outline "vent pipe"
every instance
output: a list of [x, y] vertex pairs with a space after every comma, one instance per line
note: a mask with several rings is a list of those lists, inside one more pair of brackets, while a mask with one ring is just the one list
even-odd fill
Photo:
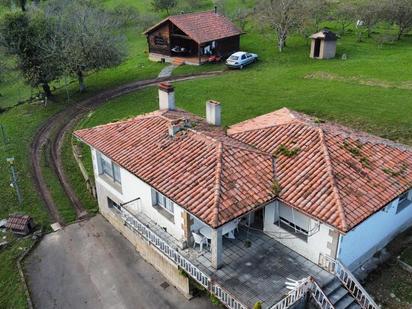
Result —
[[206, 117], [207, 123], [212, 124], [210, 125], [220, 126], [221, 124], [221, 107], [220, 102], [214, 101], [215, 100], [210, 100], [206, 102]]
[[159, 84], [158, 96], [159, 94], [159, 109], [162, 110], [166, 109], [167, 110], [175, 110], [176, 106], [175, 105], [175, 95], [174, 88], [170, 83], [166, 82], [163, 82]]

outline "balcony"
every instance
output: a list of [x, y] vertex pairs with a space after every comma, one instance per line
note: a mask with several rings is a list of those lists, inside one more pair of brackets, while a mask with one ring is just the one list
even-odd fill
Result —
[[236, 234], [236, 239], [223, 238], [223, 265], [218, 271], [213, 268], [211, 262], [211, 252], [205, 249], [200, 252], [199, 247], [182, 249], [179, 242], [151, 219], [141, 212], [132, 212], [123, 207], [117, 213], [124, 220], [126, 225], [144, 238], [190, 275], [200, 284], [214, 293], [224, 303], [230, 308], [251, 308], [258, 301], [263, 302], [263, 308], [271, 308], [286, 296], [289, 291], [284, 284], [288, 278], [296, 280], [313, 276], [319, 285], [323, 286], [333, 279], [333, 275], [261, 232], [241, 226]]

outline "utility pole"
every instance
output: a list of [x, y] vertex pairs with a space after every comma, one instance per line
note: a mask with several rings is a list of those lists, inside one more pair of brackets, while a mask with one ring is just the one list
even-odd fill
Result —
[[19, 204], [22, 205], [23, 200], [17, 181], [17, 177], [15, 169], [14, 161], [14, 157], [9, 157], [11, 158], [7, 158], [7, 162], [8, 162], [10, 166], [11, 180], [10, 186], [14, 188], [16, 191], [17, 196]]

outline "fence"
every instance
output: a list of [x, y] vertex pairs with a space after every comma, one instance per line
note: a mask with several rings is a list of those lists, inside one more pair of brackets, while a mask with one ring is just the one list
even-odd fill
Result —
[[320, 253], [319, 262], [320, 266], [324, 268], [328, 271], [334, 274], [343, 284], [346, 288], [358, 302], [362, 308], [367, 309], [378, 309], [379, 307], [354, 276], [343, 264], [336, 260], [330, 257]]
[[141, 235], [146, 240], [153, 245], [177, 265], [185, 271], [197, 282], [210, 291], [224, 304], [231, 309], [247, 309], [247, 307], [240, 302], [228, 292], [215, 282], [212, 282], [210, 278], [205, 274], [165, 241], [139, 220], [125, 208], [123, 206], [119, 206], [119, 213], [121, 217], [125, 222], [127, 227], [131, 228], [135, 232]]

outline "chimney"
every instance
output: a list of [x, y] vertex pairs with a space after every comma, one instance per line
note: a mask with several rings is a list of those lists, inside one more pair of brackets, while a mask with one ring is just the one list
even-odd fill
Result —
[[206, 119], [208, 124], [219, 126], [221, 125], [221, 107], [219, 102], [211, 100], [210, 100], [206, 102]]
[[175, 110], [175, 103], [174, 88], [170, 83], [166, 82], [161, 82], [159, 85], [159, 109]]
[[170, 137], [174, 137], [176, 134], [176, 133], [180, 131], [181, 127], [179, 124], [171, 124], [168, 129], [168, 132]]

